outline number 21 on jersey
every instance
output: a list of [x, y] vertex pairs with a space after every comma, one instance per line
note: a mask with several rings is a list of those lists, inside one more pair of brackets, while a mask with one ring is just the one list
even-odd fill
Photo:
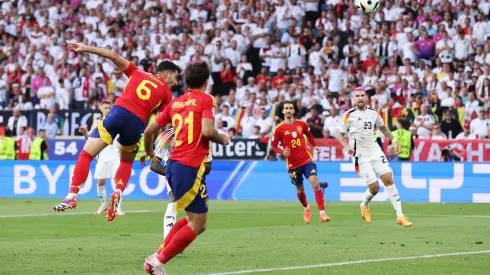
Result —
[[184, 119], [181, 114], [174, 114], [172, 117], [172, 124], [175, 130], [175, 133], [176, 141], [174, 146], [177, 147], [181, 145], [182, 145], [183, 141], [178, 139], [179, 134], [182, 129], [184, 124], [186, 125], [187, 129], [187, 143], [190, 144], [193, 142], [194, 133], [193, 129], [194, 123], [194, 112], [190, 111]]

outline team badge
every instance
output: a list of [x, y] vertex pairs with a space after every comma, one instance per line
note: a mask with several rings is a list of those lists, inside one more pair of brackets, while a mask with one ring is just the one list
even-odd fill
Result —
[[292, 132], [292, 137], [295, 138], [297, 137], [297, 132]]

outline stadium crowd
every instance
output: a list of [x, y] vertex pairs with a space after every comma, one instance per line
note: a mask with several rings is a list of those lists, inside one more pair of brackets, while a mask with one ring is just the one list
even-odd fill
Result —
[[[375, 14], [368, 16], [358, 13], [350, 0], [229, 0], [207, 1], [203, 0], [129, 1], [76, 0], [68, 1], [45, 0], [31, 1], [2, 1], [0, 16], [0, 108], [13, 111], [12, 129], [19, 136], [23, 128], [19, 126], [20, 110], [49, 109], [52, 116], [59, 110], [78, 109], [97, 109], [102, 100], [113, 100], [122, 94], [127, 78], [109, 61], [90, 54], [82, 55], [67, 51], [66, 44], [79, 43], [111, 49], [146, 71], [155, 72], [156, 64], [165, 59], [170, 59], [183, 68], [190, 63], [202, 60], [209, 62], [212, 72], [208, 89], [216, 98], [220, 108], [216, 122], [218, 127], [228, 131], [232, 137], [255, 138], [270, 135], [275, 124], [274, 106], [284, 100], [296, 100], [301, 108], [300, 116], [307, 121], [315, 137], [334, 137], [337, 132], [336, 126], [342, 114], [353, 106], [351, 91], [358, 86], [364, 86], [371, 97], [370, 107], [378, 109], [391, 128], [401, 125], [412, 132], [415, 137], [438, 139], [482, 139], [490, 137], [489, 107], [490, 103], [490, 4], [488, 0], [385, 0]], [[56, 124], [44, 127], [48, 135], [56, 135]], [[176, 96], [186, 88], [181, 80], [173, 91]]]

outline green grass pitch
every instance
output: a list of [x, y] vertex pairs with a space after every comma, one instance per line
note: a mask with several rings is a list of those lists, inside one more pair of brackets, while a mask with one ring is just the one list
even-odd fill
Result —
[[[326, 203], [326, 209], [332, 219], [331, 223], [320, 224], [317, 210], [313, 209], [312, 224], [304, 225], [302, 218], [302, 209], [299, 202], [272, 202], [210, 201], [208, 228], [183, 254], [178, 256], [166, 266], [169, 275], [214, 274], [250, 271], [236, 274], [409, 274], [490, 274], [490, 205], [483, 204], [403, 204], [404, 211], [414, 224], [413, 228], [404, 228], [396, 224], [394, 211], [389, 203], [371, 203], [373, 222], [367, 225], [360, 217], [358, 203]], [[126, 216], [117, 218], [112, 222], [106, 222], [105, 217], [92, 215], [98, 205], [98, 201], [80, 198], [78, 209], [54, 214], [50, 208], [59, 200], [23, 199], [0, 199], [0, 274], [117, 274], [122, 275], [145, 274], [141, 267], [145, 258], [156, 250], [162, 239], [162, 218], [168, 201], [124, 201], [124, 210], [128, 212]], [[377, 260], [367, 263], [355, 263], [359, 260]], [[428, 255], [424, 258], [407, 258], [407, 257]], [[444, 254], [464, 252], [450, 256]], [[259, 273], [258, 269], [271, 269]], [[471, 255], [465, 252], [479, 252]]]

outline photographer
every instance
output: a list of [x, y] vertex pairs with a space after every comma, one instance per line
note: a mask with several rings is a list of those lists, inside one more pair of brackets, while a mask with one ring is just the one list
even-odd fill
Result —
[[448, 144], [441, 152], [441, 157], [440, 161], [443, 162], [457, 162], [461, 161], [462, 158], [460, 154], [456, 151], [449, 145]]

